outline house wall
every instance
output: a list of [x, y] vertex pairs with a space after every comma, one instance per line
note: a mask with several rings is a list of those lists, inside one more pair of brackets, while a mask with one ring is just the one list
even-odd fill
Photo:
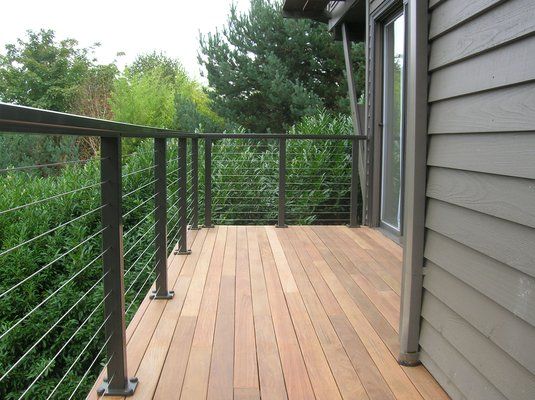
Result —
[[535, 399], [535, 0], [429, 0], [429, 111], [428, 130], [426, 231], [421, 330], [420, 334], [421, 360], [454, 399]]

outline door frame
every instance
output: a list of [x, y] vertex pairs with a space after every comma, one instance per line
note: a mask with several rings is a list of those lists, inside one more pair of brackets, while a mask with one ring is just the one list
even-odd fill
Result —
[[[399, 232], [381, 221], [382, 185], [383, 143], [384, 68], [384, 27], [396, 17], [402, 13], [406, 13], [406, 6], [403, 0], [386, 0], [369, 15], [369, 36], [368, 59], [369, 63], [368, 78], [368, 113], [369, 117], [367, 129], [372, 142], [370, 154], [372, 160], [371, 164], [370, 191], [368, 201], [368, 225], [374, 227], [378, 227], [387, 232], [389, 236], [399, 243], [403, 243], [404, 219], [404, 180], [405, 141], [403, 138], [401, 150], [402, 158], [400, 190], [402, 194], [400, 206], [400, 228]], [[405, 136], [406, 87], [407, 47], [407, 18], [405, 18], [405, 43], [403, 77], [404, 83], [402, 113], [403, 136]]]
[[382, 45], [383, 41], [382, 25], [386, 19], [402, 7], [405, 13], [405, 101], [404, 112], [405, 140], [404, 144], [403, 211], [402, 241], [403, 249], [399, 338], [400, 342], [400, 352], [398, 358], [400, 364], [410, 366], [419, 365], [419, 342], [424, 265], [427, 164], [428, 79], [428, 30], [429, 16], [427, 0], [385, 0], [369, 17], [368, 30], [368, 103], [368, 133], [373, 141], [372, 163], [369, 206], [369, 221], [370, 226], [379, 226], [380, 218], [380, 201], [382, 134], [380, 125], [382, 117], [382, 74], [383, 68]]

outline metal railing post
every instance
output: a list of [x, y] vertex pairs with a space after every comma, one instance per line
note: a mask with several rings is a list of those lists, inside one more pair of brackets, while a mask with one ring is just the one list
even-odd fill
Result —
[[279, 138], [279, 177], [278, 184], [279, 182], [278, 199], [278, 219], [277, 228], [283, 228], [287, 227], [285, 220], [286, 198], [286, 191], [285, 193], [286, 185], [286, 138]]
[[204, 223], [204, 227], [209, 228], [213, 228], [211, 219], [212, 199], [212, 174], [211, 170], [212, 164], [211, 160], [212, 158], [212, 140], [206, 137], [205, 142], [205, 189], [204, 187], [205, 193], [204, 204], [205, 208]]
[[359, 183], [358, 162], [358, 140], [359, 139], [355, 138], [351, 140], [352, 149], [351, 150], [352, 154], [351, 159], [351, 178], [350, 201], [350, 221], [348, 226], [354, 228], [359, 227], [358, 216], [358, 187]]
[[198, 139], [193, 137], [192, 142], [191, 156], [192, 164], [191, 172], [192, 176], [192, 208], [193, 206], [192, 215], [192, 225], [190, 229], [196, 230], [199, 229], [198, 218], [199, 220], [199, 207], [198, 184]]
[[174, 296], [174, 292], [168, 290], [167, 261], [167, 184], [166, 180], [167, 174], [167, 165], [166, 154], [167, 142], [166, 138], [154, 138], [154, 155], [155, 193], [155, 209], [154, 213], [155, 221], [155, 260], [156, 264], [155, 269], [157, 273], [155, 288], [154, 292], [150, 297], [154, 299], [170, 299]]
[[178, 182], [179, 188], [178, 192], [179, 196], [179, 203], [178, 201], [179, 208], [178, 212], [179, 216], [178, 251], [174, 254], [190, 254], [191, 252], [187, 247], [187, 138], [179, 138], [178, 143]]
[[107, 377], [98, 390], [99, 395], [128, 396], [133, 395], [137, 385], [137, 378], [127, 378], [126, 338], [124, 280], [123, 237], [122, 216], [122, 180], [121, 157], [121, 137], [101, 137], [101, 144], [101, 199], [103, 207], [101, 217], [104, 230], [102, 236], [103, 251], [104, 297], [106, 349], [109, 358], [107, 368]]

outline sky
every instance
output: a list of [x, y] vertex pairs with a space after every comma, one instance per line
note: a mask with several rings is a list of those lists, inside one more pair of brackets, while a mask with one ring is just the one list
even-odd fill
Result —
[[[72, 1], [58, 0], [20, 0], [2, 2], [2, 23], [0, 29], [0, 46], [2, 53], [6, 43], [13, 43], [29, 29], [38, 30], [42, 28], [53, 29], [56, 33], [58, 39], [72, 38], [77, 39], [82, 47], [88, 47], [98, 41], [102, 44], [95, 53], [100, 63], [108, 63], [116, 59], [121, 68], [135, 59], [137, 55], [154, 51], [162, 51], [168, 56], [179, 59], [191, 76], [200, 79], [200, 69], [197, 60], [199, 30], [204, 33], [214, 31], [225, 23], [232, 1], [236, 4], [239, 11], [247, 11], [250, 0], [142, 0], [110, 0]], [[125, 52], [125, 56], [117, 57], [117, 52]]]

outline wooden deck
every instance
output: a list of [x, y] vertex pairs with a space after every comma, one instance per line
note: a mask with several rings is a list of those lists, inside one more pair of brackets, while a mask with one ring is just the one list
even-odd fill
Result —
[[[221, 226], [194, 232], [191, 236], [192, 255], [174, 257], [170, 267], [170, 282], [176, 293], [172, 301], [153, 301], [145, 299], [128, 329], [128, 364], [130, 375], [140, 378], [134, 399], [325, 399], [426, 399], [439, 400], [448, 398], [424, 367], [405, 368], [397, 365], [399, 302], [402, 251], [396, 244], [372, 229], [322, 226], [289, 228]], [[89, 397], [97, 396], [93, 389]]]

